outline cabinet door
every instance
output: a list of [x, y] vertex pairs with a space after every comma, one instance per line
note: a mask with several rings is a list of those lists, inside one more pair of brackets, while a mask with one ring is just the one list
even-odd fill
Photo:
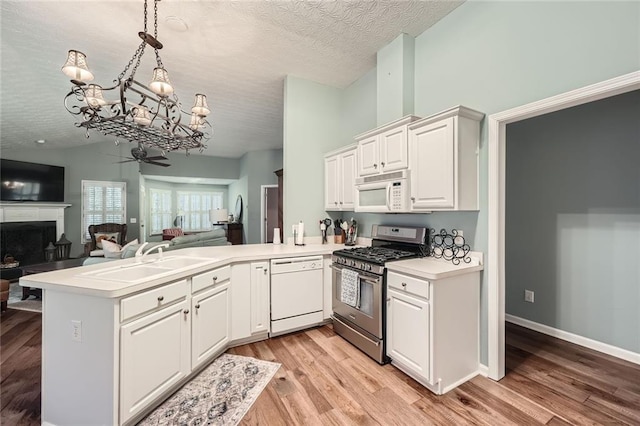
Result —
[[434, 208], [454, 208], [454, 175], [456, 171], [454, 167], [454, 118], [448, 118], [441, 121], [412, 130], [410, 135], [411, 205], [411, 210], [428, 210]]
[[251, 262], [251, 334], [266, 332], [270, 331], [270, 287], [269, 262]]
[[376, 135], [359, 141], [358, 146], [358, 176], [365, 176], [379, 173], [380, 170], [379, 165], [379, 152], [378, 135]]
[[355, 185], [357, 162], [357, 150], [354, 150], [341, 154], [340, 159], [340, 172], [339, 189], [340, 199], [339, 203], [342, 210], [353, 210], [355, 207]]
[[430, 380], [429, 367], [430, 354], [429, 349], [429, 305], [426, 301], [389, 289], [387, 294], [388, 298], [387, 327], [387, 355], [392, 359], [401, 363], [429, 381]]
[[251, 336], [251, 268], [249, 263], [232, 264], [231, 271], [231, 281], [233, 284], [230, 289], [231, 293], [231, 341], [247, 338]]
[[325, 159], [325, 210], [335, 210], [339, 209], [339, 198], [338, 194], [339, 190], [339, 156], [336, 155]]
[[153, 400], [190, 373], [190, 320], [189, 305], [186, 300], [141, 318], [121, 327], [120, 378], [120, 422], [123, 423], [146, 407]]
[[230, 281], [228, 280], [192, 298], [192, 353], [191, 368], [194, 369], [206, 361], [228, 343], [230, 332], [229, 314], [230, 316], [230, 293], [229, 291]]
[[408, 151], [407, 126], [402, 126], [399, 128], [393, 129], [381, 134], [379, 137], [380, 149], [380, 172], [386, 172], [402, 169], [406, 169], [408, 166]]

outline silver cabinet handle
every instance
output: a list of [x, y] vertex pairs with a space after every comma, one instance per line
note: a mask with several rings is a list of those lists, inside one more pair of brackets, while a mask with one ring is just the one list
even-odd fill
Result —
[[338, 203], [341, 205], [344, 203], [341, 201]]
[[161, 296], [158, 296], [157, 300], [160, 302], [164, 300], [164, 298], [161, 294]]
[[407, 283], [406, 282], [402, 282], [402, 287], [406, 289]]
[[187, 310], [186, 308], [183, 312], [184, 314], [188, 314], [189, 312], [188, 308]]
[[212, 278], [213, 280], [214, 283], [216, 281], [218, 277], [216, 276], [215, 276]]
[[415, 197], [411, 197], [411, 201], [414, 202], [415, 202]]
[[374, 168], [378, 169], [376, 168], [379, 166], [375, 163], [373, 164]]
[[336, 201], [334, 201], [334, 204], [336, 205], [339, 203]]
[[384, 168], [385, 164], [385, 162], [381, 162], [381, 167]]
[[195, 306], [196, 309], [199, 309], [200, 307], [199, 303], [198, 305], [197, 303]]

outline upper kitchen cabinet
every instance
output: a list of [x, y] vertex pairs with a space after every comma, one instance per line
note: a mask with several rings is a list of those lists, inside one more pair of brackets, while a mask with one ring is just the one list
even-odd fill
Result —
[[354, 137], [358, 145], [358, 177], [373, 175], [408, 168], [408, 124], [420, 119], [418, 117], [410, 115]]
[[357, 159], [357, 152], [355, 144], [336, 151], [334, 151], [325, 155], [325, 211], [338, 210], [353, 211], [355, 204], [355, 196], [354, 187], [356, 175]]
[[485, 117], [483, 113], [461, 106], [458, 106], [415, 122], [408, 126], [409, 140], [410, 198], [410, 210], [414, 212], [441, 210], [478, 210], [478, 155], [480, 131], [480, 121]]

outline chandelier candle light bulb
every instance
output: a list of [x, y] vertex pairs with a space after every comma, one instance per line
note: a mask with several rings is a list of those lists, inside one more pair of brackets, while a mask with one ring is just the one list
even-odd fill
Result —
[[[62, 72], [71, 78], [72, 87], [64, 100], [66, 110], [80, 119], [76, 126], [87, 128], [87, 138], [91, 128], [105, 135], [114, 135], [117, 144], [119, 138], [165, 151], [185, 150], [188, 155], [190, 149], [204, 150], [206, 146], [203, 141], [209, 138], [210, 123], [204, 118], [211, 112], [204, 94], [196, 94], [195, 103], [190, 112], [183, 110], [158, 53], [163, 46], [157, 38], [157, 6], [160, 0], [152, 0], [154, 5], [154, 35], [147, 33], [147, 6], [148, 0], [144, 0], [144, 30], [137, 34], [143, 40], [111, 88], [93, 84], [87, 86], [86, 82], [93, 80], [94, 75], [88, 68], [85, 54], [76, 50], [69, 50]], [[148, 87], [135, 80], [135, 75], [147, 45], [154, 50], [157, 64]], [[108, 102], [104, 97], [105, 92], [113, 94]], [[110, 108], [101, 108], [107, 104]]]

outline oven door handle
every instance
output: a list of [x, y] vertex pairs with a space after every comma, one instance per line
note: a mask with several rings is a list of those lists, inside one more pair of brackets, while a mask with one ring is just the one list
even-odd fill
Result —
[[[381, 276], [377, 276], [371, 275], [358, 271], [357, 271], [361, 280], [369, 282], [376, 284], [378, 284], [381, 282], [382, 278]], [[335, 271], [340, 272], [346, 267], [342, 266], [337, 266], [331, 263], [330, 267], [335, 270]]]

